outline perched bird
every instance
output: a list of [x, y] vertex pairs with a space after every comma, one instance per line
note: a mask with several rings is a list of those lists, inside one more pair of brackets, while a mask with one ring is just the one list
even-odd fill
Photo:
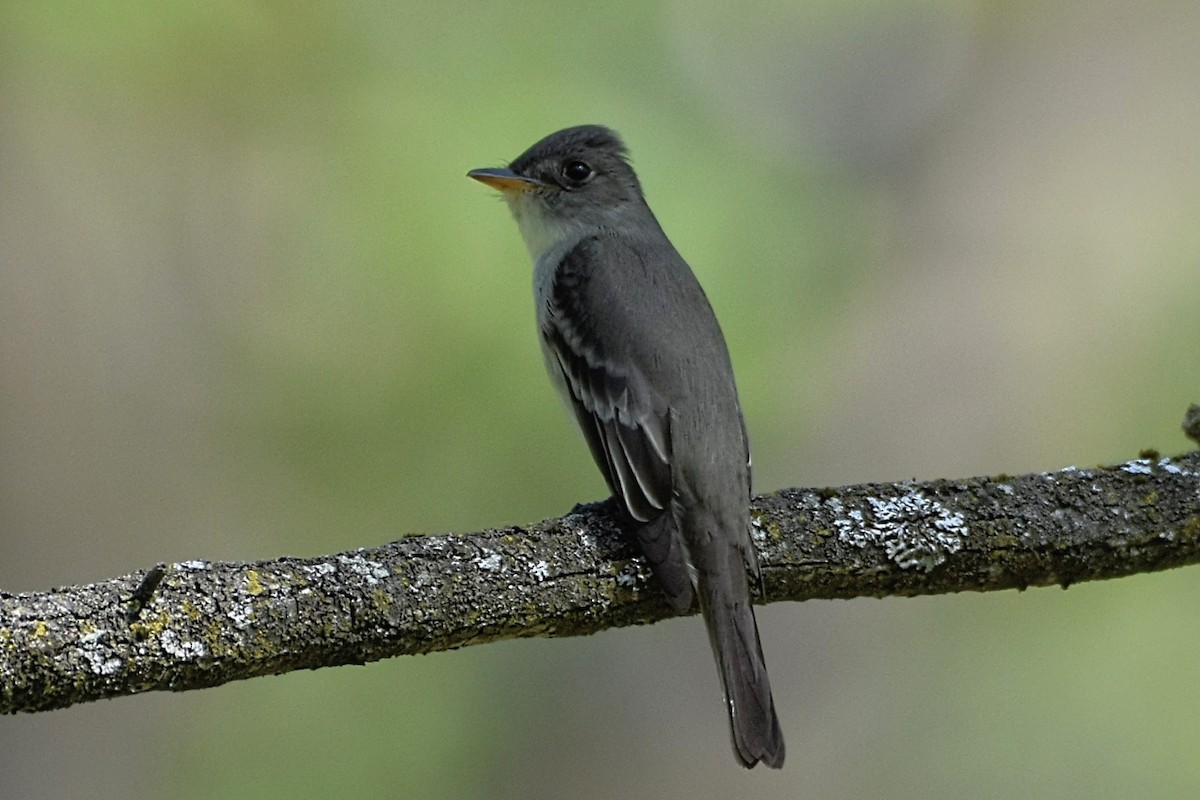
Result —
[[559, 130], [536, 143], [505, 168], [476, 169], [467, 175], [503, 192], [533, 261], [537, 319], [547, 370], [575, 415], [597, 463], [673, 607], [684, 611], [698, 596], [723, 685], [735, 754], [743, 766], [782, 766], [785, 752], [751, 603], [748, 575], [758, 580], [759, 568], [749, 529], [750, 473], [749, 445], [725, 340], [708, 300], [690, 268], [670, 242], [648, 205], [620, 138], [607, 127], [588, 125]]

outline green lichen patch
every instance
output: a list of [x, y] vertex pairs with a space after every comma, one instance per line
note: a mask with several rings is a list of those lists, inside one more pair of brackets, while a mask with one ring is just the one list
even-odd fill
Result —
[[262, 594], [266, 591], [266, 587], [261, 582], [259, 574], [256, 570], [251, 569], [246, 571], [247, 591], [251, 596], [258, 596]]

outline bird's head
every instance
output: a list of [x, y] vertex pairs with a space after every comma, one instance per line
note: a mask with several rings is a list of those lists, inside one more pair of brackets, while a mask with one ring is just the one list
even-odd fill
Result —
[[626, 157], [626, 148], [615, 132], [603, 126], [585, 125], [565, 129], [546, 136], [519, 156], [506, 168], [473, 169], [467, 175], [500, 191], [517, 221], [530, 254], [535, 258], [561, 242], [618, 223], [625, 214], [646, 208], [638, 180]]

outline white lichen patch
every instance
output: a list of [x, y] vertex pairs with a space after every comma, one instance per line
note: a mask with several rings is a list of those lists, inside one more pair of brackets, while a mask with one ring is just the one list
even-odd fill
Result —
[[531, 573], [535, 579], [540, 582], [549, 579], [549, 564], [544, 560], [540, 560], [531, 568]]
[[575, 532], [583, 546], [590, 550], [594, 550], [598, 548], [599, 543], [597, 537], [585, 528], [578, 528]]
[[640, 559], [627, 565], [618, 572], [615, 578], [617, 585], [623, 588], [635, 588], [638, 584], [640, 578], [644, 580], [645, 576], [640, 567]]
[[497, 570], [501, 568], [502, 564], [501, 556], [497, 553], [493, 552], [485, 556], [481, 554], [474, 559], [474, 562], [477, 567], [484, 570]]
[[751, 539], [758, 545], [764, 544], [767, 540], [767, 534], [763, 527], [761, 518], [757, 516], [752, 516], [750, 530]]
[[352, 574], [360, 577], [369, 585], [375, 585], [381, 580], [388, 578], [390, 574], [386, 567], [380, 562], [368, 559], [360, 555], [353, 556], [339, 555], [337, 559], [339, 566]]
[[91, 672], [98, 675], [111, 675], [117, 673], [121, 667], [123, 663], [122, 659], [106, 654], [88, 650], [84, 650], [80, 653], [86, 661]]
[[1188, 477], [1192, 477], [1193, 473], [1189, 470], [1183, 468], [1173, 462], [1168, 458], [1163, 458], [1158, 462], [1157, 466], [1168, 474]]
[[192, 660], [202, 657], [206, 654], [206, 648], [201, 642], [182, 639], [174, 630], [165, 629], [161, 637], [161, 644], [163, 651], [172, 656], [184, 660]]
[[177, 569], [195, 571], [200, 571], [208, 569], [208, 562], [201, 560], [188, 560], [186, 561], [178, 562], [174, 565]]
[[225, 614], [237, 628], [242, 629], [249, 627], [254, 619], [254, 606], [253, 602], [240, 602], [232, 606]]
[[869, 516], [861, 509], [846, 510], [840, 500], [833, 498], [826, 502], [835, 515], [833, 521], [839, 535], [856, 547], [874, 546], [883, 548], [889, 558], [903, 569], [918, 568], [928, 572], [962, 547], [969, 530], [962, 515], [947, 509], [941, 502], [918, 491], [911, 491], [898, 497], [884, 499], [868, 497], [867, 502], [871, 507]]
[[1122, 471], [1132, 474], [1143, 474], [1147, 475], [1152, 473], [1152, 462], [1147, 459], [1139, 459], [1127, 462], [1121, 466]]
[[97, 630], [79, 636], [80, 645], [79, 652], [93, 674], [102, 675], [113, 675], [122, 667], [123, 660], [115, 656], [111, 650], [103, 645], [104, 640], [108, 637], [107, 631]]
[[319, 580], [336, 572], [334, 565], [324, 562], [310, 565], [304, 565], [300, 568], [309, 580]]

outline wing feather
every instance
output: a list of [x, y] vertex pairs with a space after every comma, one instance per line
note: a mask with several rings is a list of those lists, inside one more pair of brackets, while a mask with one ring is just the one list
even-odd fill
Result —
[[[610, 488], [633, 519], [646, 522], [658, 516], [669, 506], [671, 482], [666, 404], [658, 400], [640, 376], [631, 381], [620, 369], [588, 353], [580, 342], [574, 349], [557, 326], [552, 324], [543, 328], [545, 343], [554, 356], [552, 365], [558, 368], [578, 423], [587, 440], [594, 459], [606, 478]], [[561, 320], [561, 315], [554, 314], [551, 320]]]
[[618, 333], [621, 308], [609, 308], [608, 327], [599, 331], [589, 310], [604, 302], [593, 295], [592, 279], [615, 265], [597, 264], [598, 252], [584, 241], [560, 260], [539, 312], [540, 329], [548, 367], [573, 411], [596, 462], [614, 496], [631, 519], [639, 524], [635, 530], [643, 551], [673, 605], [682, 610], [693, 603], [694, 587], [686, 550], [671, 509], [673, 491], [669, 403], [655, 391], [631, 355], [618, 349], [623, 336]]

